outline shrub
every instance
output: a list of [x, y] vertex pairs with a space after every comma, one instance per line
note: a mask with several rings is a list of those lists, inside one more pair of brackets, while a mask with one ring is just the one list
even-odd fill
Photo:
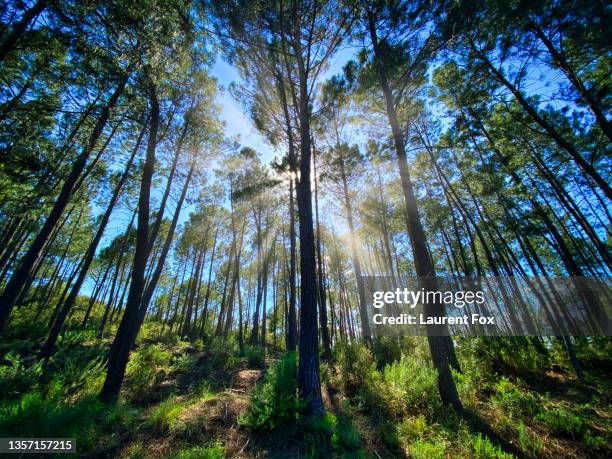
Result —
[[538, 338], [528, 337], [472, 337], [460, 339], [458, 347], [463, 355], [461, 361], [468, 355], [474, 358], [485, 372], [491, 375], [498, 371], [506, 374], [532, 376], [541, 374], [542, 368], [546, 368], [549, 363], [549, 354]]
[[402, 339], [394, 336], [385, 336], [374, 338], [372, 351], [378, 368], [381, 369], [386, 365], [398, 361], [401, 357], [402, 353], [402, 349], [405, 349], [407, 343], [402, 342]]
[[369, 377], [371, 373], [375, 371], [375, 367], [374, 360], [371, 353], [364, 344], [343, 342], [336, 345], [334, 349], [334, 358], [339, 372], [340, 382], [347, 393], [351, 395], [357, 392], [364, 384]]
[[180, 421], [180, 415], [184, 409], [185, 405], [172, 396], [158, 404], [152, 411], [146, 423], [159, 433], [163, 433], [176, 428]]
[[127, 366], [126, 375], [129, 379], [129, 384], [130, 388], [129, 395], [130, 399], [137, 402], [143, 402], [154, 398], [154, 394], [165, 377], [169, 372], [169, 362], [172, 355], [168, 352], [163, 350], [159, 344], [143, 346], [136, 352], [134, 352]]
[[410, 412], [426, 412], [430, 414], [440, 405], [437, 389], [437, 374], [430, 364], [415, 356], [404, 355], [398, 362], [386, 366], [382, 372], [382, 377], [372, 379], [373, 385], [369, 392], [377, 394], [384, 400], [387, 412], [398, 419], [404, 417]]
[[250, 367], [261, 368], [264, 366], [265, 360], [265, 354], [264, 349], [258, 346], [254, 346], [246, 345], [244, 348], [244, 356], [247, 362]]
[[541, 407], [536, 397], [525, 389], [520, 387], [503, 376], [495, 386], [497, 393], [492, 396], [492, 401], [501, 406], [514, 416], [527, 415], [531, 416], [536, 414], [540, 411]]
[[36, 383], [42, 373], [42, 364], [39, 362], [29, 367], [25, 366], [20, 355], [15, 353], [8, 353], [4, 358], [7, 363], [0, 366], [0, 396], [6, 399], [16, 397], [32, 388]]
[[205, 359], [208, 368], [212, 368], [216, 369], [221, 368], [226, 369], [230, 369], [234, 367], [238, 364], [238, 357], [237, 359], [238, 349], [237, 344], [232, 340], [225, 341], [220, 337], [213, 337], [206, 343], [205, 350], [206, 354]]
[[544, 424], [552, 430], [557, 433], [569, 435], [573, 437], [579, 436], [584, 431], [584, 423], [581, 417], [570, 412], [563, 408], [555, 408], [542, 411], [537, 415], [536, 419]]
[[423, 437], [427, 430], [427, 423], [426, 419], [422, 416], [418, 416], [416, 417], [407, 417], [399, 424], [398, 429], [398, 433], [402, 440], [408, 443], [416, 439]]
[[408, 447], [408, 450], [411, 456], [416, 459], [441, 459], [446, 457], [446, 441], [439, 441], [417, 440]]
[[240, 419], [240, 423], [260, 431], [273, 430], [282, 425], [294, 422], [299, 416], [305, 405], [303, 401], [299, 400], [297, 390], [297, 368], [296, 353], [290, 352], [270, 368], [262, 382], [257, 385], [252, 394], [250, 404], [246, 414]]
[[472, 445], [473, 458], [478, 459], [510, 459], [514, 457], [513, 455], [505, 452], [491, 442], [487, 436], [483, 437], [479, 432], [474, 439]]

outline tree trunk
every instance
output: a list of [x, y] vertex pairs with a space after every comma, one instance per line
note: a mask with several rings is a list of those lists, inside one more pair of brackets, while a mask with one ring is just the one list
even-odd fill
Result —
[[159, 127], [159, 105], [155, 87], [153, 82], [149, 81], [150, 101], [151, 106], [150, 127], [145, 163], [143, 169], [138, 206], [136, 245], [130, 288], [124, 314], [110, 350], [106, 378], [100, 396], [101, 401], [114, 403], [118, 398], [130, 352], [139, 328], [139, 310], [145, 285], [144, 275], [146, 270], [148, 254], [150, 193], [154, 168], [158, 125]]
[[71, 171], [65, 182], [55, 203], [43, 226], [21, 261], [19, 266], [14, 272], [7, 284], [0, 299], [0, 332], [5, 328], [16, 299], [29, 278], [36, 263], [51, 234], [69, 203], [74, 187], [86, 165], [88, 159], [104, 129], [112, 110], [123, 92], [129, 77], [127, 72], [122, 78], [117, 87], [102, 110], [94, 128], [89, 137], [87, 144], [81, 153], [75, 160]]
[[[396, 113], [394, 96], [388, 81], [385, 58], [380, 51], [375, 22], [372, 13], [368, 11], [369, 32], [374, 51], [374, 56], [376, 68], [385, 99], [386, 110], [398, 159], [400, 178], [406, 207], [407, 227], [411, 242], [416, 272], [427, 291], [437, 289], [437, 282], [435, 278], [435, 270], [429, 255], [424, 231], [422, 227], [408, 167], [404, 143]], [[444, 404], [452, 406], [460, 411], [462, 407], [451, 371], [451, 361], [456, 360], [452, 346], [452, 340], [447, 336], [435, 336], [444, 333], [444, 330], [434, 330], [428, 328], [428, 342], [434, 366], [438, 372], [438, 386], [441, 397]], [[443, 310], [443, 305], [425, 305], [424, 310], [426, 315], [439, 315]]]

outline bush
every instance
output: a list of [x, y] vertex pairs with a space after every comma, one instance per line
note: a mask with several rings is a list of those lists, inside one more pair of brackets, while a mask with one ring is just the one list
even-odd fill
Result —
[[447, 445], [446, 441], [437, 441], [417, 440], [409, 446], [408, 449], [410, 456], [416, 459], [441, 459], [446, 457], [446, 449]]
[[205, 357], [205, 361], [208, 368], [215, 369], [230, 369], [235, 367], [238, 363], [238, 348], [237, 343], [233, 340], [224, 340], [220, 337], [214, 337], [207, 341], [204, 350], [206, 354]]
[[402, 350], [413, 346], [407, 346], [406, 339], [402, 339], [394, 336], [385, 336], [374, 338], [372, 350], [377, 366], [380, 369], [387, 365], [400, 360], [402, 354]]
[[15, 353], [8, 353], [5, 357], [6, 364], [0, 365], [0, 396], [5, 399], [14, 398], [31, 389], [36, 383], [42, 373], [42, 364], [38, 362], [32, 366], [26, 368], [20, 355]]
[[423, 437], [426, 432], [428, 427], [426, 419], [422, 416], [415, 417], [407, 417], [399, 424], [398, 429], [398, 433], [400, 437], [404, 442], [409, 443], [419, 438]]
[[366, 381], [375, 370], [375, 364], [371, 353], [364, 344], [343, 342], [337, 344], [334, 349], [334, 358], [339, 374], [341, 384], [349, 396], [354, 394], [364, 385]]
[[126, 375], [129, 380], [129, 397], [132, 401], [139, 402], [147, 401], [156, 398], [156, 392], [160, 384], [170, 371], [169, 364], [171, 356], [169, 352], [163, 350], [159, 344], [145, 346], [134, 352], [127, 366]]
[[557, 433], [569, 435], [573, 437], [579, 436], [584, 430], [584, 423], [581, 417], [570, 412], [563, 408], [555, 408], [542, 411], [537, 415], [536, 419], [544, 424], [552, 430]]
[[244, 348], [244, 357], [245, 357], [249, 367], [260, 368], [264, 367], [265, 359], [265, 354], [264, 349], [258, 346], [254, 346], [246, 345]]
[[497, 393], [492, 396], [492, 401], [501, 406], [510, 414], [515, 417], [523, 415], [532, 416], [536, 414], [542, 409], [536, 397], [527, 390], [519, 386], [503, 376], [495, 386]]
[[390, 415], [398, 419], [405, 417], [409, 412], [425, 412], [431, 415], [440, 404], [437, 386], [437, 373], [428, 362], [414, 356], [404, 355], [400, 361], [387, 366], [383, 369], [381, 377], [372, 377], [369, 392], [378, 396], [384, 401], [386, 410]]
[[270, 368], [262, 382], [258, 384], [252, 394], [250, 404], [246, 414], [240, 419], [240, 423], [260, 431], [273, 430], [283, 425], [295, 422], [301, 413], [305, 405], [303, 401], [299, 400], [297, 389], [297, 362], [295, 353], [290, 352]]

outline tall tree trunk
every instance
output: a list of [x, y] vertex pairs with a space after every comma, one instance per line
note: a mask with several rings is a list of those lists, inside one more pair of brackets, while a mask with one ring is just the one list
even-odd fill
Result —
[[65, 181], [52, 209], [40, 231], [21, 260], [19, 267], [15, 270], [0, 297], [0, 332], [5, 328], [17, 298], [30, 276], [37, 261], [50, 236], [67, 206], [73, 193], [73, 189], [86, 165], [87, 161], [104, 129], [111, 113], [126, 85], [129, 77], [127, 72], [120, 81], [117, 87], [102, 110], [100, 115], [89, 137], [87, 144], [79, 156], [75, 159], [71, 172]]
[[295, 180], [295, 172], [291, 170], [289, 184], [289, 192], [290, 196], [289, 203], [289, 227], [290, 249], [289, 284], [289, 307], [287, 321], [287, 341], [286, 345], [288, 351], [295, 351], [297, 346], [297, 322], [296, 299], [296, 241], [295, 218], [294, 186]]
[[372, 344], [372, 339], [366, 300], [365, 295], [365, 288], [363, 280], [361, 262], [357, 250], [357, 246], [352, 207], [348, 187], [348, 181], [345, 168], [344, 157], [341, 156], [339, 162], [344, 201], [344, 207], [346, 212], [349, 229], [352, 260], [354, 270], [358, 289], [359, 304], [359, 308], [362, 336], [369, 348]]
[[[387, 117], [391, 128], [394, 145], [398, 159], [400, 178], [406, 207], [407, 227], [410, 238], [417, 276], [424, 282], [426, 290], [437, 290], [437, 282], [435, 278], [435, 270], [427, 248], [426, 237], [421, 223], [413, 188], [408, 168], [405, 147], [397, 116], [394, 97], [388, 80], [385, 59], [380, 49], [375, 22], [372, 12], [368, 10], [367, 15], [370, 36], [374, 51], [376, 69], [385, 99]], [[450, 337], [437, 335], [444, 334], [444, 330], [435, 330], [428, 328], [428, 342], [434, 366], [438, 372], [438, 387], [443, 403], [452, 406], [458, 410], [462, 409], [455, 383], [451, 371], [451, 363], [455, 358]], [[443, 305], [425, 305], [424, 310], [426, 315], [440, 315], [443, 311]]]
[[307, 401], [306, 412], [313, 415], [323, 415], [324, 409], [321, 392], [318, 341], [316, 258], [315, 253], [311, 183], [310, 175], [311, 169], [311, 158], [310, 103], [308, 85], [308, 75], [306, 66], [303, 60], [300, 39], [295, 39], [293, 43], [298, 64], [299, 84], [300, 156], [300, 175], [297, 188], [297, 198], [300, 234], [300, 331], [299, 350], [298, 387], [302, 398]]
[[138, 211], [136, 245], [130, 288], [124, 314], [110, 349], [106, 378], [100, 396], [101, 401], [113, 403], [117, 400], [125, 373], [130, 351], [137, 335], [139, 324], [139, 310], [145, 285], [144, 274], [147, 266], [149, 234], [149, 216], [151, 185], [154, 169], [157, 134], [159, 123], [159, 105], [155, 87], [153, 82], [149, 81], [149, 97], [151, 106], [150, 127], [146, 157], [143, 170], [138, 205]]
[[[80, 273], [68, 296], [54, 322], [48, 337], [41, 350], [40, 357], [45, 358], [51, 355], [51, 353], [61, 329], [68, 314], [75, 302], [80, 291], [82, 285], [86, 278], [88, 271], [95, 256], [99, 242], [101, 240], [113, 210], [119, 198], [122, 189], [129, 175], [132, 164], [135, 158], [146, 129], [143, 127], [137, 140], [124, 171], [116, 185], [106, 210], [101, 220], [97, 231], [85, 255]], [[117, 277], [118, 271], [115, 276]]]
[[326, 282], [325, 277], [324, 264], [322, 256], [322, 246], [320, 226], [319, 215], [318, 180], [317, 169], [317, 150], [313, 146], [313, 160], [315, 192], [315, 208], [316, 228], [318, 275], [318, 289], [319, 311], [319, 317], [323, 348], [323, 357], [327, 360], [331, 360], [332, 355], [327, 312], [326, 290], [325, 285]]

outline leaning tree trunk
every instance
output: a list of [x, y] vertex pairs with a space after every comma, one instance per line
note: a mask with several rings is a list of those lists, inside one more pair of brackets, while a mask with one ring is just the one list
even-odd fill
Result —
[[126, 73], [122, 78], [117, 87], [102, 110], [100, 115], [90, 135], [87, 143], [80, 155], [75, 159], [72, 169], [65, 181], [52, 209], [43, 226], [23, 257], [18, 267], [12, 275], [0, 297], [0, 333], [7, 323], [11, 312], [19, 295], [36, 265], [38, 260], [52, 233], [69, 203], [73, 193], [75, 185], [79, 179], [94, 148], [105, 127], [111, 112], [123, 92], [130, 74]]
[[147, 148], [147, 152], [142, 174], [142, 178], [139, 196], [138, 209], [136, 244], [130, 287], [124, 314], [110, 349], [106, 379], [100, 395], [102, 401], [113, 403], [117, 400], [125, 373], [130, 351], [135, 340], [138, 330], [139, 309], [141, 304], [145, 281], [144, 276], [147, 264], [148, 246], [150, 197], [155, 158], [155, 154], [159, 121], [159, 105], [154, 84], [149, 82], [151, 110], [150, 121], [150, 129]]
[[[374, 17], [369, 11], [368, 20], [370, 37], [373, 46], [376, 69], [385, 99], [386, 111], [391, 130], [398, 161], [402, 189], [406, 207], [407, 229], [410, 237], [416, 273], [428, 291], [437, 289], [437, 282], [435, 278], [435, 270], [427, 248], [426, 237], [420, 218], [408, 168], [405, 147], [397, 116], [394, 97], [388, 80], [385, 59], [379, 45]], [[461, 411], [462, 407], [451, 371], [451, 362], [455, 360], [452, 342], [449, 336], [437, 336], [439, 331], [442, 335], [445, 330], [435, 330], [428, 328], [428, 342], [434, 366], [438, 373], [438, 386], [441, 398], [444, 404], [452, 406]], [[424, 305], [424, 311], [426, 315], [439, 315], [442, 305]]]

